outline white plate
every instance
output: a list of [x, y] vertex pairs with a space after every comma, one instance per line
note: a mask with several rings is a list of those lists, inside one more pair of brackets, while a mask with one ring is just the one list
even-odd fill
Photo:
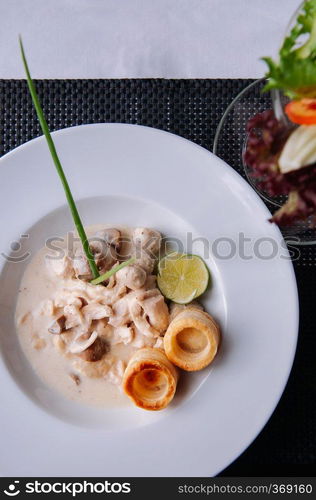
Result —
[[[153, 414], [134, 409], [108, 411], [85, 407], [66, 400], [47, 387], [35, 376], [20, 350], [13, 325], [14, 304], [19, 280], [27, 261], [11, 264], [1, 257], [2, 270], [0, 288], [1, 338], [0, 385], [1, 416], [0, 437], [1, 448], [0, 469], [1, 475], [16, 476], [207, 476], [218, 474], [247, 447], [266, 423], [281, 396], [291, 368], [296, 347], [298, 324], [298, 299], [293, 269], [278, 228], [267, 222], [269, 213], [257, 195], [234, 171], [209, 152], [182, 138], [150, 128], [116, 124], [100, 124], [70, 128], [53, 133], [57, 148], [85, 223], [112, 223], [151, 226], [185, 241], [186, 232], [213, 242], [220, 237], [230, 238], [212, 249], [227, 253], [234, 250], [232, 240], [237, 246], [242, 233], [252, 241], [245, 246], [250, 259], [243, 258], [240, 252], [227, 260], [214, 255], [207, 258], [213, 274], [213, 288], [204, 301], [207, 308], [220, 321], [223, 331], [223, 343], [219, 354], [211, 369], [190, 376], [170, 409]], [[31, 237], [21, 239], [22, 251], [33, 251], [42, 246], [47, 235], [66, 233], [72, 226], [60, 184], [43, 137], [23, 145], [1, 159], [1, 192], [0, 251], [9, 254], [11, 243], [27, 232]], [[265, 257], [276, 244], [278, 256], [268, 259], [261, 259], [249, 250], [255, 245]], [[192, 249], [197, 253], [203, 250], [201, 241]], [[16, 249], [11, 256], [21, 255]]]

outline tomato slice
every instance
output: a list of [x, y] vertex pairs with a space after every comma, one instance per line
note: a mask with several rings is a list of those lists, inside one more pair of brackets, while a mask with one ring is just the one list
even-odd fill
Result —
[[305, 125], [312, 125], [316, 124], [316, 99], [308, 98], [302, 98], [304, 99], [289, 102], [285, 107], [285, 111], [291, 121], [298, 124]]

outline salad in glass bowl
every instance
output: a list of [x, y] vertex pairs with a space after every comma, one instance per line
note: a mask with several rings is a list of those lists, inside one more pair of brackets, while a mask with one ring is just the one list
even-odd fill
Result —
[[252, 117], [247, 124], [247, 140], [244, 151], [244, 162], [258, 187], [272, 197], [284, 196], [284, 202], [270, 220], [281, 226], [290, 225], [299, 221], [307, 221], [313, 228], [316, 224], [316, 0], [306, 0], [297, 11], [293, 25], [287, 34], [280, 49], [277, 62], [267, 56], [264, 60], [268, 64], [267, 81], [263, 91], [272, 91], [272, 109], [268, 109]]

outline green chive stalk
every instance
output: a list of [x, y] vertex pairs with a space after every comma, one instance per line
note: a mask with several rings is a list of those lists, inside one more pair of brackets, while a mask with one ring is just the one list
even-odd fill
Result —
[[99, 277], [99, 272], [92, 253], [89, 244], [81, 219], [74, 200], [67, 180], [60, 161], [43, 112], [28, 66], [26, 59], [21, 37], [19, 37], [20, 48], [23, 62], [27, 78], [27, 83], [39, 121], [41, 128], [46, 139], [53, 160], [57, 171], [63, 186], [68, 203], [77, 231], [81, 240], [84, 251], [90, 266], [93, 278]]
[[124, 263], [119, 264], [105, 273], [96, 278], [91, 281], [92, 284], [97, 285], [108, 279], [114, 274], [121, 269], [135, 262], [135, 258], [131, 258], [126, 261], [122, 262]]
[[100, 275], [92, 252], [78, 211], [68, 183], [60, 161], [40, 103], [38, 97], [34, 83], [31, 77], [26, 58], [21, 37], [19, 37], [19, 41], [21, 52], [23, 62], [27, 78], [27, 83], [37, 115], [41, 128], [45, 137], [54, 163], [63, 186], [70, 210], [78, 233], [82, 243], [83, 248], [91, 270], [93, 278], [91, 283], [96, 285], [101, 283], [108, 279], [119, 270], [133, 263], [135, 259], [132, 258], [114, 267], [101, 276]]

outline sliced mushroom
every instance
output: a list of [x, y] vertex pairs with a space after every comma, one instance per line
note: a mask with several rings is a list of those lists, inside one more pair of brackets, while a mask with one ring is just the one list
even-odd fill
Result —
[[53, 334], [62, 334], [65, 330], [66, 321], [66, 317], [65, 315], [61, 315], [61, 316], [55, 319], [51, 324], [48, 329], [49, 332]]
[[155, 264], [156, 258], [150, 255], [144, 250], [138, 250], [136, 249], [132, 251], [131, 257], [135, 259], [137, 265], [145, 270], [147, 274], [151, 274], [153, 272]]
[[121, 249], [120, 248], [121, 242], [121, 233], [118, 229], [114, 228], [109, 228], [104, 230], [96, 232], [96, 237], [100, 238], [106, 242], [108, 244], [112, 246], [117, 250]]
[[75, 354], [85, 361], [94, 362], [99, 361], [109, 350], [109, 344], [103, 339], [99, 337], [97, 332], [93, 331], [87, 339], [87, 334], [83, 334], [72, 342], [68, 349], [72, 354]]
[[[93, 331], [90, 336], [86, 339], [86, 335], [82, 335], [76, 339], [70, 344], [68, 348], [69, 352], [73, 354], [77, 354], [81, 353], [90, 347], [96, 340], [99, 334], [95, 331]], [[78, 339], [82, 339], [81, 341]]]
[[81, 307], [83, 307], [87, 305], [88, 303], [88, 302], [85, 297], [83, 297], [81, 296], [77, 298], [81, 301]]
[[102, 358], [109, 350], [109, 344], [103, 339], [99, 337], [97, 337], [94, 343], [89, 347], [81, 353], [77, 355], [85, 361], [92, 362], [96, 362], [102, 359]]
[[133, 242], [136, 247], [144, 249], [147, 253], [155, 255], [159, 250], [161, 245], [161, 235], [159, 232], [152, 229], [144, 228], [135, 228], [133, 235]]
[[93, 252], [97, 266], [101, 272], [105, 272], [111, 268], [117, 259], [117, 255], [116, 248], [110, 245], [105, 241], [92, 241], [90, 245], [91, 251]]
[[133, 290], [137, 290], [143, 287], [145, 283], [147, 277], [147, 273], [143, 268], [138, 265], [131, 265], [127, 266], [116, 273], [116, 280], [121, 283], [128, 287], [129, 289]]
[[[112, 246], [105, 242], [99, 241], [91, 241], [90, 246], [91, 252], [93, 253], [96, 264], [100, 273], [104, 273], [111, 268], [117, 259], [117, 255], [115, 247]], [[74, 270], [77, 278], [84, 280], [88, 280], [92, 279], [92, 275], [89, 263], [82, 248], [76, 250], [73, 263]]]
[[66, 284], [67, 288], [63, 288], [59, 289], [58, 290], [55, 294], [54, 299], [54, 306], [58, 308], [63, 307], [67, 305], [71, 305], [75, 306], [79, 309], [81, 308], [83, 304], [82, 300], [84, 300], [83, 297], [80, 297], [77, 295], [83, 292], [80, 290], [73, 290], [70, 284]]

